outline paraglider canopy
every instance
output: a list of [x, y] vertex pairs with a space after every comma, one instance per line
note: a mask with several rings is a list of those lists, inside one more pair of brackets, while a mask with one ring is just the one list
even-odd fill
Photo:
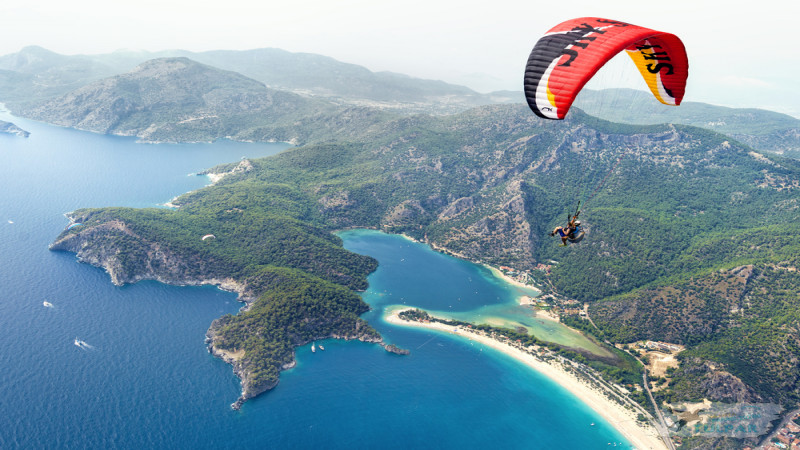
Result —
[[204, 241], [210, 238], [214, 238], [216, 237], [212, 234], [207, 234], [202, 237], [201, 240]]
[[674, 35], [614, 20], [599, 18], [578, 18], [563, 22], [549, 30], [535, 45], [529, 57], [525, 72], [524, 87], [526, 99], [533, 112], [542, 118], [553, 119], [563, 119], [579, 92], [601, 67], [613, 57], [624, 50], [632, 59], [654, 96], [661, 102], [668, 105], [679, 105], [683, 97], [688, 73], [688, 60], [683, 42]]

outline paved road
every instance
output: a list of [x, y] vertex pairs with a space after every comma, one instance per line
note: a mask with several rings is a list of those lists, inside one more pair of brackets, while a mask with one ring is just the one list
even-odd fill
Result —
[[[670, 437], [668, 427], [659, 407], [655, 400], [649, 387], [646, 365], [638, 357], [627, 350], [623, 350], [636, 359], [644, 367], [642, 375], [644, 388], [650, 401], [653, 406], [658, 422], [654, 424], [656, 429], [669, 450], [675, 450], [675, 446]], [[584, 308], [585, 316], [596, 330], [601, 331], [594, 323], [588, 313], [588, 304], [584, 304]], [[609, 340], [604, 340], [605, 343], [613, 347], [614, 345]]]
[[[658, 421], [656, 428], [665, 444], [669, 450], [675, 450], [675, 447], [669, 435], [669, 431], [664, 418], [649, 388], [649, 384], [647, 376], [647, 369], [645, 368], [642, 374], [644, 387], [650, 400], [653, 405]], [[642, 361], [637, 357], [629, 352], [627, 352], [641, 363]]]

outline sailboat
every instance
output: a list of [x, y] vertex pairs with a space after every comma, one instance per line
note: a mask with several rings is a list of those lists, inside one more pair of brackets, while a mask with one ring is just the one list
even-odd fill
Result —
[[316, 351], [315, 344], [316, 343], [312, 342], [311, 351], [314, 352]]

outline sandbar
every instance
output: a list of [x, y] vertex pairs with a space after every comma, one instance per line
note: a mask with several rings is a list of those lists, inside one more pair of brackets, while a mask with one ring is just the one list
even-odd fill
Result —
[[[541, 360], [521, 349], [499, 341], [490, 337], [438, 322], [419, 322], [402, 320], [398, 314], [406, 308], [390, 311], [383, 319], [394, 325], [421, 327], [463, 336], [499, 351], [530, 367], [554, 381], [570, 392], [607, 421], [616, 429], [637, 449], [656, 449], [663, 450], [667, 448], [655, 429], [649, 425], [643, 425], [637, 421], [638, 413], [627, 409], [618, 403], [606, 397], [599, 387], [592, 385], [566, 370], [557, 364], [553, 364]], [[562, 358], [562, 364], [574, 364]]]

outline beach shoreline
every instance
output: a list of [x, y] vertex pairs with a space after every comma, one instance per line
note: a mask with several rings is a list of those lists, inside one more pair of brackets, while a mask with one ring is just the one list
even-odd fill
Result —
[[493, 275], [498, 278], [511, 285], [512, 285], [538, 292], [537, 296], [541, 294], [541, 291], [533, 286], [527, 284], [519, 281], [504, 273], [498, 268], [491, 266], [487, 264], [483, 264], [483, 266], [490, 270]]
[[618, 403], [610, 399], [597, 387], [592, 385], [561, 367], [539, 359], [523, 350], [490, 337], [457, 327], [437, 322], [424, 322], [408, 321], [400, 318], [398, 313], [411, 308], [402, 308], [386, 312], [383, 318], [387, 322], [394, 325], [425, 328], [465, 337], [501, 352], [528, 366], [557, 383], [575, 396], [608, 422], [617, 430], [637, 449], [666, 449], [665, 445], [655, 429], [651, 426], [641, 426], [637, 420], [637, 413], [625, 408]]

